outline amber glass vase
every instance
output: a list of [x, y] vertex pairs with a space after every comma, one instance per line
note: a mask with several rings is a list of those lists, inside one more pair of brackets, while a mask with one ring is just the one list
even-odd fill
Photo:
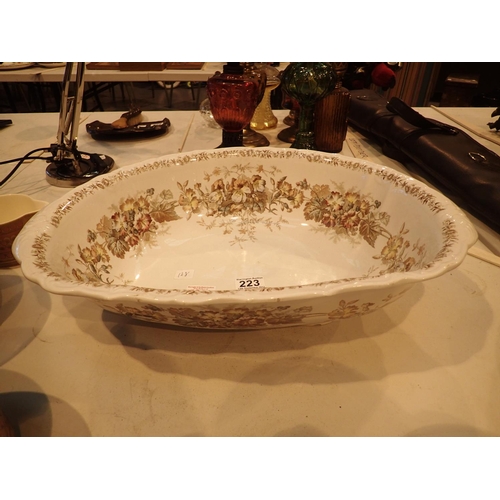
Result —
[[315, 149], [314, 124], [314, 111], [316, 102], [326, 96], [334, 90], [337, 79], [336, 73], [330, 63], [318, 62], [301, 62], [297, 63], [292, 63], [286, 67], [283, 73], [282, 80], [283, 90], [291, 97], [297, 100], [300, 106], [298, 128], [295, 139], [291, 146], [292, 148], [307, 149]]
[[334, 91], [325, 97], [317, 101], [315, 107], [315, 115], [314, 124], [316, 149], [323, 151], [336, 153], [341, 152], [347, 131], [347, 119], [351, 99], [351, 95], [349, 91], [342, 87], [342, 79], [347, 67], [347, 63], [331, 63], [337, 75], [337, 82]]
[[[255, 115], [264, 96], [267, 83], [267, 77], [266, 72], [260, 69], [253, 63], [239, 63], [243, 66], [245, 75], [257, 81], [258, 87], [258, 93], [256, 110], [253, 115]], [[264, 135], [253, 130], [251, 126], [252, 120], [243, 128], [243, 145], [246, 147], [266, 147], [270, 145], [269, 140]]]
[[222, 143], [218, 146], [219, 148], [243, 146], [243, 129], [249, 123], [256, 108], [259, 90], [258, 83], [255, 79], [245, 76], [243, 67], [238, 63], [229, 63], [225, 65], [222, 73], [218, 72], [207, 81], [207, 92], [214, 120], [222, 127]]
[[271, 94], [280, 84], [279, 71], [275, 68], [267, 64], [259, 64], [255, 67], [266, 73], [266, 82], [265, 91], [262, 99], [258, 105], [252, 118], [250, 124], [253, 129], [258, 130], [265, 130], [274, 128], [277, 126], [278, 120], [276, 116], [274, 115], [271, 104]]

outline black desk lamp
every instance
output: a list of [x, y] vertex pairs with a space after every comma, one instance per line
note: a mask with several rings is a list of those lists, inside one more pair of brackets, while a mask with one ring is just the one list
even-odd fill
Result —
[[53, 159], [46, 169], [47, 180], [50, 184], [63, 187], [72, 187], [80, 185], [97, 176], [109, 172], [115, 161], [107, 155], [92, 153], [79, 152], [77, 148], [77, 138], [84, 87], [85, 62], [76, 63], [77, 69], [74, 95], [70, 94], [70, 86], [74, 62], [66, 63], [61, 100], [61, 107], [59, 119], [59, 126], [57, 136], [57, 143], [51, 144], [50, 149]]

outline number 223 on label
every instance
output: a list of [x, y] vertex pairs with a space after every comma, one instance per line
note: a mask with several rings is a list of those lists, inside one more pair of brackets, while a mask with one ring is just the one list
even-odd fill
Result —
[[236, 287], [240, 289], [256, 288], [264, 286], [262, 277], [256, 277], [252, 278], [240, 278], [236, 279]]

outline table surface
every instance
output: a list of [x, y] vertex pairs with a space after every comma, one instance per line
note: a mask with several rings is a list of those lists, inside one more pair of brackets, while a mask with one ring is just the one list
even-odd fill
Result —
[[[220, 62], [205, 62], [202, 68], [198, 70], [188, 69], [170, 69], [151, 71], [124, 71], [109, 69], [85, 69], [85, 82], [117, 82], [178, 81], [184, 81], [201, 82], [205, 81], [217, 71], [221, 71], [224, 63]], [[6, 70], [0, 70], [0, 82], [11, 83], [48, 82], [62, 82], [65, 70], [65, 67], [60, 67], [50, 68], [39, 66], [32, 66], [24, 69]], [[76, 75], [76, 64], [74, 71]]]
[[[500, 267], [468, 255], [460, 267], [438, 278], [416, 285], [398, 301], [369, 315], [352, 318], [321, 326], [238, 332], [188, 331], [134, 320], [104, 311], [87, 299], [51, 295], [24, 278], [19, 267], [0, 270], [0, 408], [17, 422], [23, 436], [472, 436], [500, 436]], [[111, 123], [118, 113], [82, 113], [78, 150], [103, 153], [115, 159], [115, 168], [171, 153], [216, 147], [220, 142], [221, 131], [207, 126], [198, 112], [148, 111], [144, 119], [170, 118], [172, 126], [165, 136], [130, 142], [95, 141], [85, 131], [85, 124], [96, 119]], [[14, 123], [0, 131], [0, 160], [18, 157], [55, 141], [58, 114], [0, 114]], [[25, 193], [40, 200], [53, 201], [68, 191], [46, 183], [44, 161], [34, 161], [23, 166], [0, 191], [4, 193]], [[363, 156], [406, 173], [404, 166], [383, 156], [378, 146], [350, 129], [342, 154]], [[462, 119], [486, 132], [492, 109], [447, 109], [448, 113], [456, 112]], [[500, 254], [500, 237], [473, 218], [482, 238], [475, 246]], [[264, 132], [274, 146], [289, 147], [277, 139], [286, 111], [275, 111], [280, 123], [276, 129]], [[452, 123], [435, 109], [418, 109], [427, 116]], [[500, 147], [480, 137], [479, 141], [499, 153]], [[0, 169], [1, 178], [10, 170], [4, 164]]]

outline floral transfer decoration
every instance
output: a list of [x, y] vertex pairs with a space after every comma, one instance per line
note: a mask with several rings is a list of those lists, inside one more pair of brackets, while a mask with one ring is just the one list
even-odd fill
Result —
[[293, 183], [276, 168], [253, 167], [243, 164], [237, 164], [230, 168], [215, 168], [204, 176], [204, 183], [178, 182], [175, 195], [171, 190], [163, 190], [158, 193], [153, 188], [121, 200], [117, 207], [112, 207], [111, 215], [104, 215], [94, 228], [87, 230], [87, 245], [79, 245], [75, 250], [70, 247], [63, 261], [69, 276], [80, 282], [111, 284], [117, 279], [126, 283], [122, 276], [112, 276], [111, 257], [122, 259], [132, 252], [138, 255], [146, 246], [155, 246], [157, 233], [169, 231], [169, 224], [182, 218], [188, 221], [194, 215], [203, 214], [203, 218], [196, 218], [196, 222], [209, 230], [220, 229], [224, 235], [230, 235], [229, 244], [241, 246], [257, 240], [256, 229], [260, 226], [272, 231], [278, 230], [287, 223], [286, 214], [300, 210], [305, 220], [315, 223], [314, 230], [321, 231], [329, 238], [347, 238], [354, 242], [363, 241], [374, 248], [379, 239], [383, 240], [383, 247], [372, 258], [378, 262], [367, 274], [376, 275], [421, 268], [425, 253], [425, 246], [417, 241], [411, 242], [408, 236], [409, 230], [403, 225], [396, 234], [388, 230], [390, 215], [381, 209], [381, 202], [352, 188], [346, 189], [338, 184], [310, 184], [306, 179]]
[[[180, 218], [174, 210], [176, 204], [172, 201], [173, 196], [170, 190], [164, 190], [155, 196], [155, 190], [151, 188], [139, 196], [125, 198], [110, 216], [102, 216], [95, 229], [89, 229], [87, 235], [88, 246], [77, 245], [78, 256], [74, 260], [80, 267], [73, 267], [71, 271], [74, 278], [81, 282], [100, 282], [110, 284], [114, 281], [109, 276], [112, 267], [110, 263], [111, 256], [122, 259], [130, 252], [134, 251], [139, 254], [144, 247], [156, 245], [156, 236], [161, 230], [164, 223], [176, 220]], [[69, 259], [65, 257], [64, 261], [65, 267], [71, 267]]]
[[332, 166], [380, 177], [385, 181], [392, 183], [395, 187], [416, 198], [423, 204], [427, 205], [432, 212], [439, 212], [444, 209], [434, 195], [421, 187], [412, 183], [403, 175], [383, 169], [375, 169], [371, 165], [351, 159], [343, 159], [337, 156], [326, 156], [319, 153], [307, 152], [288, 149], [282, 150], [271, 150], [256, 148], [248, 148], [239, 150], [224, 149], [194, 153], [168, 159], [159, 160], [126, 170], [119, 170], [110, 175], [96, 180], [73, 193], [70, 199], [65, 201], [55, 210], [51, 222], [55, 227], [59, 225], [63, 217], [72, 210], [74, 206], [84, 199], [125, 180], [139, 175], [143, 173], [176, 166], [187, 165], [193, 162], [199, 162], [213, 160], [222, 160], [235, 157], [270, 160], [291, 159], [304, 159], [311, 163]]
[[[214, 168], [205, 174], [204, 182], [190, 184], [188, 180], [177, 184], [177, 190], [156, 190], [152, 188], [139, 192], [124, 199], [87, 232], [87, 243], [67, 248], [62, 260], [66, 271], [62, 276], [48, 264], [46, 254], [51, 237], [46, 232], [38, 235], [32, 249], [35, 265], [57, 281], [68, 279], [97, 286], [114, 286], [129, 285], [137, 291], [154, 291], [158, 293], [207, 293], [182, 289], [159, 290], [136, 286], [122, 276], [113, 273], [112, 257], [122, 259], [129, 255], [139, 255], [145, 247], [156, 245], [156, 236], [162, 232], [168, 232], [171, 224], [182, 218], [189, 221], [194, 213], [203, 215], [192, 220], [209, 230], [221, 230], [230, 245], [246, 245], [257, 240], [256, 228], [260, 226], [270, 231], [279, 231], [287, 222], [287, 213], [300, 210], [305, 220], [311, 221], [310, 230], [323, 233], [333, 241], [340, 238], [359, 244], [364, 242], [374, 248], [376, 243], [382, 241], [373, 257], [375, 265], [363, 276], [319, 283], [317, 285], [364, 279], [397, 271], [406, 271], [431, 267], [449, 254], [458, 236], [453, 221], [444, 221], [442, 228], [443, 243], [434, 259], [425, 264], [426, 245], [411, 239], [411, 234], [404, 223], [397, 233], [388, 229], [390, 218], [379, 201], [363, 195], [358, 190], [334, 183], [317, 185], [304, 180], [293, 182], [276, 167], [251, 166], [241, 162], [230, 167]], [[363, 163], [317, 153], [285, 150], [265, 150], [243, 149], [235, 151], [221, 150], [197, 153], [153, 162], [115, 173], [82, 187], [54, 211], [51, 222], [56, 228], [61, 221], [80, 201], [119, 182], [142, 173], [211, 159], [264, 158], [304, 158], [311, 163], [329, 165], [380, 177], [416, 198], [434, 213], [444, 209], [434, 195], [402, 175]], [[234, 290], [214, 290], [209, 293], [234, 293]], [[261, 291], [282, 289], [283, 287], [265, 287]], [[303, 288], [295, 285], [284, 288]]]
[[390, 295], [384, 298], [380, 304], [369, 302], [360, 303], [359, 300], [339, 301], [338, 306], [327, 313], [315, 313], [310, 305], [294, 308], [287, 306], [252, 308], [244, 306], [224, 307], [219, 309], [182, 307], [161, 307], [150, 304], [136, 307], [117, 304], [115, 308], [106, 304], [105, 308], [114, 312], [133, 317], [140, 320], [172, 324], [187, 328], [214, 329], [245, 329], [283, 327], [301, 324], [305, 322], [313, 324], [322, 323], [359, 316], [375, 311], [405, 293], [401, 292], [396, 295]]

